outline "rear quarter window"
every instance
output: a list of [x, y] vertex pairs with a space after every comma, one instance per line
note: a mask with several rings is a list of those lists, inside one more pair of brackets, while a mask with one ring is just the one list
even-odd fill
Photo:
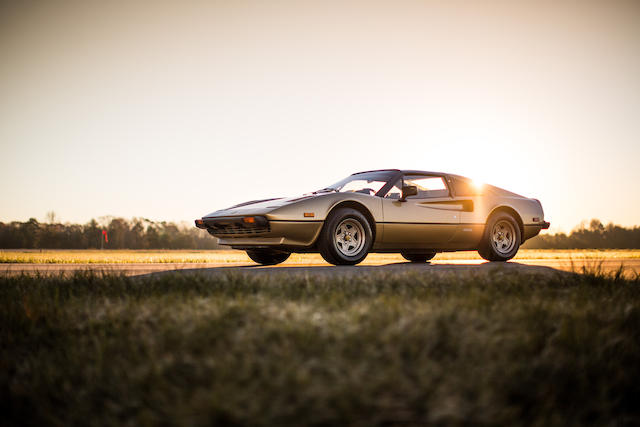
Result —
[[474, 185], [472, 180], [468, 179], [453, 177], [449, 177], [449, 182], [453, 189], [455, 196], [475, 196], [483, 194], [482, 188], [478, 188], [478, 187]]

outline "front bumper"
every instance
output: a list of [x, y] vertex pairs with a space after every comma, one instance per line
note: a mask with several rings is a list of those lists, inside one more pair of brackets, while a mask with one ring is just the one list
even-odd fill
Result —
[[211, 234], [219, 239], [219, 244], [234, 247], [275, 247], [279, 246], [308, 247], [314, 243], [322, 228], [322, 221], [288, 221], [270, 220], [262, 216], [253, 216], [253, 222], [245, 222], [246, 217], [206, 217], [195, 221], [196, 227], [207, 230]]
[[261, 235], [270, 231], [270, 225], [268, 220], [262, 216], [241, 216], [239, 217], [206, 217], [196, 221], [196, 227], [205, 229], [217, 237]]

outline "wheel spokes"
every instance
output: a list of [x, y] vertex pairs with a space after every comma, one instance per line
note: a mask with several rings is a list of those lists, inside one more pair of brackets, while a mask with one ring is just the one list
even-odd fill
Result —
[[502, 220], [494, 225], [492, 232], [492, 241], [493, 245], [499, 253], [504, 254], [508, 254], [514, 247], [516, 243], [515, 234], [515, 230], [512, 224], [504, 220]]
[[354, 219], [348, 218], [340, 223], [335, 229], [334, 242], [335, 247], [338, 251], [347, 256], [353, 256], [357, 255], [364, 245], [365, 241], [364, 230], [360, 222]]

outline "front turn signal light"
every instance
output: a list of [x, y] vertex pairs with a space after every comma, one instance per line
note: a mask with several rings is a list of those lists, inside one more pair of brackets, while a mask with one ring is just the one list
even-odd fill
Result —
[[244, 217], [243, 220], [244, 223], [252, 224], [255, 223], [255, 217]]

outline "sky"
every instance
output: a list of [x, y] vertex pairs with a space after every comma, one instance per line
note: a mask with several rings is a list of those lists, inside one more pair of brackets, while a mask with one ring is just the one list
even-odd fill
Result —
[[628, 226], [640, 224], [640, 1], [622, 1], [344, 1], [28, 1], [0, 2], [0, 221], [43, 219], [52, 209], [61, 221], [82, 223], [107, 215], [188, 222], [212, 211], [252, 199], [296, 195], [322, 188], [356, 171], [384, 168], [417, 169], [456, 173], [540, 199], [554, 231], [569, 231], [583, 220], [595, 218]]

